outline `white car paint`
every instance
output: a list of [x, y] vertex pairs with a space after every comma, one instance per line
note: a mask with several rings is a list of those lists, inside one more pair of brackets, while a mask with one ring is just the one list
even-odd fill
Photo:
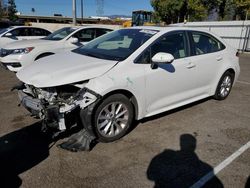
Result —
[[240, 69], [235, 49], [233, 49], [217, 36], [210, 34], [226, 46], [226, 48], [220, 51], [207, 54], [197, 55], [176, 59], [170, 64], [159, 64], [159, 68], [153, 69], [150, 64], [137, 64], [135, 61], [139, 55], [160, 37], [168, 33], [175, 31], [193, 31], [193, 29], [178, 27], [168, 27], [164, 28], [156, 27], [136, 27], [131, 29], [141, 29], [142, 32], [152, 32], [156, 31], [158, 32], [154, 35], [124, 60], [119, 62], [90, 57], [83, 55], [77, 55], [73, 52], [69, 52], [65, 54], [60, 53], [53, 56], [38, 60], [37, 64], [33, 64], [17, 73], [17, 77], [23, 82], [39, 88], [55, 87], [60, 85], [64, 85], [81, 81], [86, 81], [85, 87], [93, 91], [101, 96], [105, 96], [111, 92], [124, 90], [132, 93], [137, 103], [138, 111], [136, 119], [140, 119], [160, 113], [192, 102], [214, 95], [219, 81], [224, 72], [231, 69], [235, 72], [235, 76], [234, 83], [239, 75]]
[[[11, 71], [12, 71], [16, 72], [29, 65], [33, 63], [39, 56], [40, 55], [48, 53], [52, 54], [69, 51], [87, 43], [88, 42], [76, 42], [78, 43], [73, 42], [74, 40], [73, 36], [77, 33], [84, 30], [89, 29], [107, 29], [111, 31], [111, 29], [106, 27], [100, 26], [83, 26], [81, 27], [72, 27], [70, 28], [75, 30], [74, 31], [60, 40], [52, 40], [38, 39], [23, 41], [19, 41], [8, 44], [7, 45], [3, 47], [5, 51], [6, 50], [20, 49], [29, 47], [33, 47], [34, 49], [28, 53], [16, 54], [12, 54], [2, 57], [0, 57], [0, 61]], [[21, 67], [14, 67], [9, 65], [9, 63], [16, 63], [16, 62], [20, 63]]]
[[[23, 28], [36, 28], [38, 27], [24, 26], [11, 26], [11, 27], [4, 29], [3, 28], [0, 32], [1, 33], [0, 36], [0, 48], [1, 48], [6, 45], [10, 43], [15, 42], [19, 40], [25, 40], [32, 39], [36, 39], [45, 37], [45, 35], [39, 36], [17, 36], [9, 37], [5, 35], [7, 35], [15, 30]], [[43, 28], [39, 28], [37, 29], [41, 29]], [[46, 31], [48, 30], [44, 29], [42, 30], [46, 30]], [[50, 32], [49, 30], [48, 32]]]
[[[32, 85], [36, 87], [52, 87], [58, 85], [63, 85], [81, 81], [92, 78], [97, 77], [103, 74], [113, 67], [118, 61], [113, 61], [105, 60], [101, 62], [97, 59], [92, 57], [85, 56], [84, 63], [82, 60], [82, 55], [70, 52], [66, 52], [66, 53], [45, 57], [42, 59], [44, 63], [36, 63], [31, 66], [27, 66], [24, 72], [28, 72], [28, 74], [18, 74], [20, 79], [24, 82], [28, 84]], [[58, 56], [63, 59], [64, 59], [65, 63], [58, 61]], [[62, 75], [73, 75], [69, 77], [67, 76], [62, 77]], [[52, 65], [51, 62], [55, 62]], [[60, 77], [62, 79], [56, 79]], [[72, 58], [74, 60], [72, 63]]]

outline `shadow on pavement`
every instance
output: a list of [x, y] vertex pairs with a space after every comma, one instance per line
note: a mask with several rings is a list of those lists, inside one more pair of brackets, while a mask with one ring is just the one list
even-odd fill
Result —
[[[213, 168], [205, 162], [201, 161], [195, 152], [196, 146], [196, 138], [189, 134], [184, 134], [180, 136], [180, 150], [178, 151], [167, 149], [153, 158], [149, 166], [147, 171], [147, 175], [148, 179], [155, 182], [155, 188], [163, 188], [165, 187], [170, 188], [187, 188], [191, 186], [202, 178], [206, 174], [213, 170]], [[215, 176], [203, 186], [205, 187], [223, 188], [223, 185], [219, 179]]]
[[246, 183], [245, 188], [250, 188], [250, 176], [249, 176]]
[[22, 184], [22, 180], [20, 179], [18, 175], [35, 166], [45, 159], [49, 156], [49, 151], [50, 147], [49, 146], [52, 141], [48, 136], [44, 135], [41, 131], [41, 123], [39, 122], [26, 127], [3, 136], [0, 139], [0, 187], [18, 187]]

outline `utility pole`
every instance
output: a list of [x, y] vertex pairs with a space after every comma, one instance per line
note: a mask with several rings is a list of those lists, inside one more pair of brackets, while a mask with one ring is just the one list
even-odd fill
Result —
[[72, 0], [72, 12], [73, 16], [72, 14], [73, 20], [73, 25], [76, 25], [76, 0]]
[[83, 0], [81, 0], [81, 22], [83, 25]]

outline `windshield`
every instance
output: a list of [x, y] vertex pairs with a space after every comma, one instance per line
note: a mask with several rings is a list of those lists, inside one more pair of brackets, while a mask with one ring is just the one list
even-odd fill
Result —
[[76, 49], [73, 52], [102, 59], [113, 60], [121, 61], [125, 59], [135, 51], [144, 43], [155, 34], [158, 32], [154, 30], [142, 29], [122, 29], [104, 35], [92, 41], [86, 45]]
[[2, 29], [0, 29], [0, 35], [6, 32], [7, 31], [9, 30], [6, 28]]
[[56, 41], [61, 40], [63, 39], [76, 30], [76, 28], [66, 27], [64, 28], [62, 28], [52, 33], [51, 34], [44, 38], [42, 39], [48, 40], [52, 40]]

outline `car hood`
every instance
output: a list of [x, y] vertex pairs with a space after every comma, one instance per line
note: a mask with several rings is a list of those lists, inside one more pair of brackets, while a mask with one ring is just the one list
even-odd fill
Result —
[[115, 64], [116, 66], [117, 61], [105, 60], [87, 56], [79, 54], [72, 52], [65, 53], [60, 53], [43, 58], [24, 68], [17, 73], [18, 79], [27, 84], [35, 86], [40, 88], [47, 87], [51, 87], [73, 83], [88, 80], [92, 78], [97, 77], [105, 73], [111, 69]]
[[23, 48], [30, 47], [34, 47], [38, 45], [45, 45], [56, 44], [54, 43], [58, 41], [45, 40], [43, 39], [30, 39], [28, 40], [21, 40], [13, 42], [10, 43], [4, 46], [5, 49], [14, 49]]

